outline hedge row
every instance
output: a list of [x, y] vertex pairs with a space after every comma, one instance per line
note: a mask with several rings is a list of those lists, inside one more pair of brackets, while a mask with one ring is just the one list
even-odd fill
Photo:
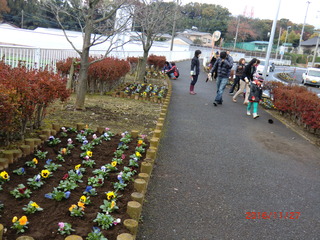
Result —
[[271, 82], [268, 86], [274, 99], [274, 105], [278, 110], [291, 116], [298, 122], [302, 123], [307, 127], [311, 129], [315, 132], [320, 129], [320, 98], [313, 92], [304, 87], [299, 86], [295, 85], [285, 85], [281, 83], [277, 82]]
[[46, 114], [46, 110], [50, 103], [58, 99], [64, 101], [69, 97], [70, 93], [66, 89], [66, 79], [57, 74], [52, 73], [46, 70], [29, 70], [22, 66], [16, 68], [12, 68], [4, 63], [0, 61], [0, 134], [0, 139], [6, 143], [7, 143], [14, 138], [22, 138], [26, 132], [27, 127], [34, 129], [39, 128]]

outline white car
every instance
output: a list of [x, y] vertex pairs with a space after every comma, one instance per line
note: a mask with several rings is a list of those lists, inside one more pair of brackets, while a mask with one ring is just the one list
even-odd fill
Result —
[[306, 72], [302, 74], [302, 83], [304, 84], [308, 84], [313, 85], [319, 87], [320, 85], [320, 68], [307, 68]]
[[[265, 60], [260, 60], [260, 63], [257, 67], [257, 71], [256, 69], [257, 74], [261, 75], [262, 77], [265, 66], [266, 63]], [[268, 73], [272, 71], [274, 71], [274, 67], [271, 66], [269, 61], [269, 65], [268, 67], [266, 76], [267, 75], [268, 77]]]

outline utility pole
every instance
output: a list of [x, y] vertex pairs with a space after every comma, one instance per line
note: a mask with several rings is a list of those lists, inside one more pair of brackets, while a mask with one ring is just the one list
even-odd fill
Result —
[[278, 54], [280, 41], [282, 28], [280, 26], [279, 33], [279, 34], [277, 46], [275, 59], [277, 60], [277, 56]]
[[270, 56], [272, 48], [274, 38], [276, 27], [278, 16], [281, 4], [281, 0], [279, 0], [278, 5], [278, 7], [277, 12], [273, 21], [271, 32], [271, 37], [270, 35], [269, 42], [266, 57], [265, 66], [263, 72], [263, 78], [266, 79], [267, 70], [268, 70]]
[[23, 28], [24, 22], [24, 10], [21, 10], [22, 17], [21, 18], [21, 28]]
[[318, 36], [316, 44], [314, 53], [312, 63], [312, 67], [314, 67], [314, 65], [318, 49], [319, 42], [320, 38], [320, 32], [319, 31], [315, 31], [318, 33]]
[[177, 0], [177, 3], [174, 15], [173, 25], [172, 34], [171, 44], [170, 51], [173, 51], [173, 46], [175, 33], [176, 23], [177, 13], [179, 4], [179, 0]]
[[238, 35], [238, 33], [240, 22], [240, 16], [238, 16], [238, 21], [237, 25], [235, 38], [233, 50], [235, 50], [236, 46], [237, 39]]
[[303, 37], [304, 29], [306, 22], [307, 15], [308, 11], [309, 5], [311, 2], [309, 1], [305, 2], [307, 3], [307, 7], [305, 16], [304, 21], [304, 22], [301, 33], [299, 43], [298, 49], [298, 53], [300, 52], [301, 44], [301, 43], [303, 39], [302, 39]]

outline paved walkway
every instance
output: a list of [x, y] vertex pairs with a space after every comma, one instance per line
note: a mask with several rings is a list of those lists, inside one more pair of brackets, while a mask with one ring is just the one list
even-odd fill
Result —
[[[189, 62], [177, 63], [181, 75], [179, 79], [173, 82], [173, 92], [166, 123], [166, 130], [160, 145], [159, 151], [143, 209], [143, 222], [140, 226], [137, 240], [201, 240], [224, 239], [300, 239], [307, 240], [320, 238], [320, 150], [275, 119], [273, 124], [268, 124], [268, 119], [272, 117], [260, 108], [260, 118], [255, 120], [246, 115], [246, 110], [239, 97], [238, 103], [233, 103], [230, 96], [225, 91], [223, 106], [214, 107], [212, 103], [216, 88], [214, 82], [205, 83], [205, 73], [201, 74], [195, 89], [198, 94], [193, 96], [188, 93], [190, 81]], [[247, 219], [247, 212], [272, 212], [271, 219]], [[280, 218], [281, 211], [284, 217], [287, 212], [301, 212], [299, 219], [275, 219], [275, 215]]]

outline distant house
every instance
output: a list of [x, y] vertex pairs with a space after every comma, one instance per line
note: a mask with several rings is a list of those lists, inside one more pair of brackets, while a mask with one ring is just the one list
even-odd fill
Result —
[[[301, 49], [303, 53], [314, 53], [316, 46], [318, 38], [319, 37], [316, 37], [312, 38], [302, 42], [301, 45]], [[319, 55], [320, 52], [319, 45], [318, 43], [318, 49], [317, 54]]]
[[[174, 39], [173, 43], [176, 45], [193, 45], [193, 41], [186, 37], [180, 34], [181, 35], [176, 36]], [[168, 41], [171, 42], [171, 40]]]
[[208, 46], [208, 47], [212, 46], [212, 40], [211, 42], [212, 36], [212, 34], [210, 33], [202, 32], [191, 30], [186, 30], [183, 32], [179, 34], [187, 38], [193, 42], [193, 44], [196, 40], [200, 40], [202, 46]]

